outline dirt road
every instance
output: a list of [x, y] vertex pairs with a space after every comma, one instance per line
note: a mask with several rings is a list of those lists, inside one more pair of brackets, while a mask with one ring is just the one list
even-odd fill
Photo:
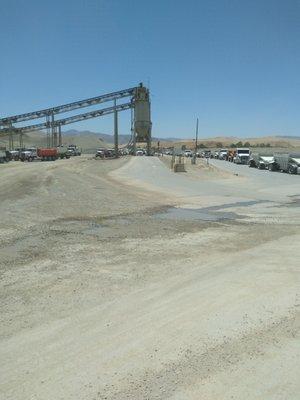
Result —
[[85, 156], [68, 160], [40, 163], [10, 163], [0, 167], [0, 250], [1, 291], [0, 398], [7, 400], [82, 399], [86, 400], [161, 399], [219, 399], [298, 399], [300, 390], [299, 378], [300, 282], [299, 273], [300, 177], [239, 168], [231, 170], [224, 164], [188, 166], [186, 174], [173, 174], [160, 159], [141, 157], [100, 162]]

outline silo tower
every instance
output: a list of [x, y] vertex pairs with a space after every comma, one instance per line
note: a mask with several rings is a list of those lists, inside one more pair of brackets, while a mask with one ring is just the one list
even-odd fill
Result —
[[135, 89], [134, 102], [135, 103], [134, 108], [134, 136], [135, 142], [142, 142], [147, 143], [147, 154], [150, 155], [151, 141], [151, 129], [152, 125], [151, 121], [150, 104], [150, 100], [149, 89], [145, 87], [141, 84]]

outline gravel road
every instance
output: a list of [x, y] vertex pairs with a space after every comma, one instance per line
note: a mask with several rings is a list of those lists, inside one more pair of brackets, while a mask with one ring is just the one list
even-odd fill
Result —
[[299, 400], [300, 337], [300, 279], [299, 275], [300, 177], [255, 170], [214, 160], [209, 166], [199, 160], [196, 166], [187, 164], [187, 173], [175, 174], [168, 169], [169, 158], [139, 157], [102, 161], [83, 156], [54, 162], [12, 163], [0, 166], [0, 232], [1, 312], [0, 345], [0, 398], [7, 400], [46, 400], [61, 399], [100, 400], [147, 399], [200, 400], [258, 399]]

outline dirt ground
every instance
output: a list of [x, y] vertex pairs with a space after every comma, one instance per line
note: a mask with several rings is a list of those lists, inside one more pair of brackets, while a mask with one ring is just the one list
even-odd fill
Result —
[[116, 160], [94, 160], [89, 155], [67, 160], [28, 163], [14, 162], [0, 166], [0, 270], [1, 274], [0, 383], [0, 398], [4, 400], [40, 400], [67, 399], [100, 400], [146, 399], [201, 400], [258, 399], [297, 400], [300, 392], [299, 370], [300, 366], [300, 279], [299, 275], [300, 177], [248, 169], [223, 162], [213, 162], [209, 167], [198, 161], [196, 166], [187, 165], [187, 173], [174, 174], [167, 167], [168, 161], [150, 157], [123, 158]]

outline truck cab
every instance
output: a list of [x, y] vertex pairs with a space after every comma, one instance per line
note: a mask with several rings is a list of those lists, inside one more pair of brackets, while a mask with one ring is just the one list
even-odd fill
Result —
[[226, 160], [227, 158], [227, 154], [228, 150], [226, 149], [221, 149], [218, 154], [218, 158], [221, 160]]
[[239, 164], [248, 164], [248, 162], [250, 158], [250, 149], [246, 148], [237, 148], [236, 151], [233, 161], [234, 163]]
[[21, 161], [33, 161], [36, 157], [37, 159], [37, 149], [35, 148], [27, 148], [19, 152], [19, 157]]

